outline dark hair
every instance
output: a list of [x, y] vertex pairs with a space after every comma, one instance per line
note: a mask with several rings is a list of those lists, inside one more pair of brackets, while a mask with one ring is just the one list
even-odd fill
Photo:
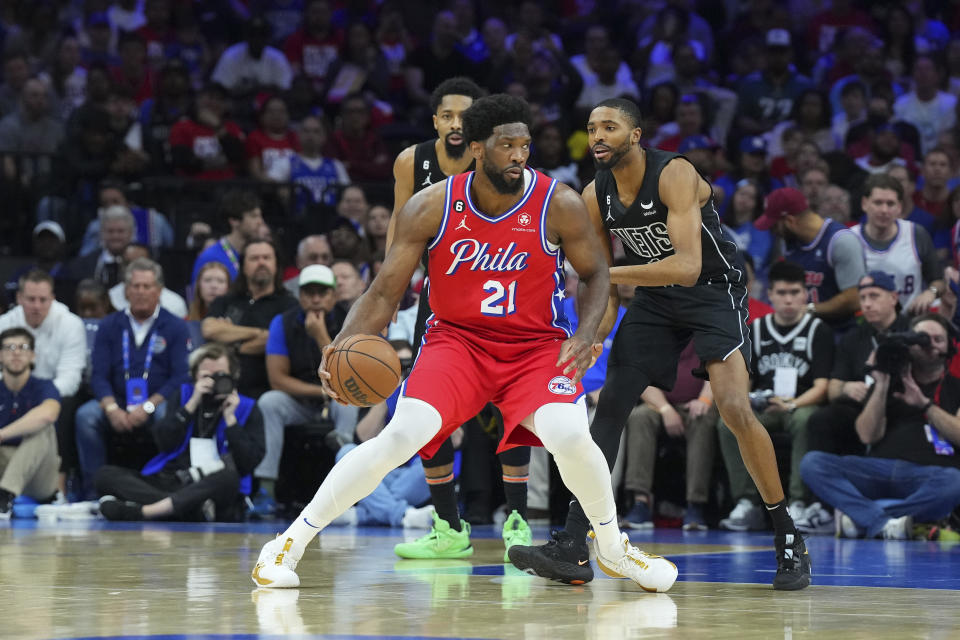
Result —
[[0, 332], [0, 345], [2, 345], [3, 341], [9, 338], [16, 337], [23, 337], [27, 339], [31, 350], [35, 349], [35, 340], [33, 335], [24, 327], [13, 327]]
[[494, 94], [477, 99], [463, 114], [463, 131], [465, 140], [468, 145], [472, 142], [483, 142], [492, 135], [494, 128], [504, 124], [520, 122], [530, 127], [532, 116], [529, 104], [525, 101], [519, 98], [505, 94]]
[[[920, 323], [926, 321], [934, 321], [941, 325], [944, 329], [948, 338], [948, 342], [952, 340], [952, 330], [949, 321], [941, 315], [937, 313], [928, 312], [914, 317], [910, 320], [909, 327], [910, 329], [914, 329]], [[4, 334], [0, 334], [0, 340], [1, 342]]]
[[832, 108], [828, 98], [823, 91], [816, 89], [808, 89], [801, 92], [799, 96], [794, 99], [790, 117], [795, 123], [799, 124], [799, 117], [804, 99], [810, 95], [818, 96], [821, 106], [821, 112], [817, 126], [821, 129], [830, 128], [832, 121]]
[[840, 92], [841, 98], [849, 95], [854, 92], [859, 92], [865, 99], [867, 94], [866, 87], [860, 81], [851, 81], [844, 84]]
[[483, 96], [483, 91], [472, 79], [461, 76], [445, 79], [431, 92], [430, 103], [431, 114], [436, 112], [444, 97], [448, 95], [461, 95], [469, 97], [474, 100], [476, 100]]
[[798, 283], [805, 286], [805, 271], [803, 267], [796, 263], [788, 261], [778, 261], [771, 265], [768, 275], [769, 286], [772, 288], [775, 282]]
[[254, 192], [235, 189], [225, 192], [220, 201], [220, 206], [221, 214], [225, 222], [229, 225], [229, 219], [235, 219], [240, 220], [246, 212], [261, 207], [261, 202], [259, 198]]
[[892, 177], [885, 173], [873, 173], [868, 176], [863, 185], [863, 193], [865, 197], [869, 198], [874, 189], [883, 189], [892, 190], [897, 194], [897, 198], [900, 203], [904, 205], [904, 193], [902, 185], [899, 180]]
[[277, 245], [270, 241], [265, 239], [255, 239], [246, 244], [240, 256], [240, 263], [241, 267], [231, 286], [232, 292], [246, 294], [249, 290], [249, 286], [247, 278], [244, 272], [243, 267], [249, 248], [255, 245], [265, 244], [271, 247], [275, 255], [276, 269], [273, 282], [275, 293], [281, 293], [283, 290], [283, 275], [280, 266], [280, 253]]
[[30, 270], [19, 278], [18, 287], [19, 292], [23, 292], [26, 282], [41, 283], [45, 282], [49, 284], [52, 293], [54, 289], [54, 278], [47, 272], [41, 269], [35, 268]]
[[[594, 108], [604, 107], [618, 109], [628, 120], [633, 128], [642, 127], [642, 114], [638, 105], [633, 101], [623, 98], [610, 98], [600, 102]], [[703, 113], [702, 105], [701, 112]]]

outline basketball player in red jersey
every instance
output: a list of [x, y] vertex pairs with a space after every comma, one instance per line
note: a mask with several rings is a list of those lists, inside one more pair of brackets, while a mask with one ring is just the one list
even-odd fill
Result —
[[[543, 445], [553, 454], [566, 484], [574, 492], [593, 526], [598, 563], [610, 575], [631, 578], [647, 591], [667, 591], [676, 579], [677, 567], [666, 559], [639, 551], [619, 529], [609, 473], [603, 454], [590, 436], [580, 380], [599, 352], [593, 343], [609, 294], [608, 259], [579, 194], [528, 167], [530, 108], [523, 100], [501, 94], [479, 99], [464, 113], [464, 136], [480, 169], [453, 177], [413, 196], [398, 214], [397, 233], [379, 275], [351, 310], [332, 348], [336, 348], [348, 335], [377, 333], [387, 324], [425, 248], [430, 251], [431, 305], [433, 311], [422, 347], [401, 392], [394, 417], [379, 435], [355, 448], [333, 468], [310, 503], [285, 532], [263, 547], [251, 578], [262, 587], [298, 587], [300, 582], [295, 570], [309, 541], [343, 511], [371, 492], [389, 471], [405, 462], [419, 450], [428, 457], [449, 434], [490, 400], [498, 405], [504, 417], [505, 434], [500, 449], [521, 445]], [[583, 285], [579, 328], [572, 336], [560, 304], [564, 289], [564, 256], [575, 267]], [[328, 393], [332, 394], [325, 359], [319, 372]]]

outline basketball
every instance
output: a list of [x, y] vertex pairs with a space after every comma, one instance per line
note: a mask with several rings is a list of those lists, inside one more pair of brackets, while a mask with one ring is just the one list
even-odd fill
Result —
[[391, 395], [401, 381], [401, 363], [393, 347], [385, 340], [378, 336], [358, 334], [349, 337], [332, 352], [328, 359], [327, 369], [331, 375], [329, 383], [334, 392], [344, 401], [355, 406], [366, 407], [380, 403]]

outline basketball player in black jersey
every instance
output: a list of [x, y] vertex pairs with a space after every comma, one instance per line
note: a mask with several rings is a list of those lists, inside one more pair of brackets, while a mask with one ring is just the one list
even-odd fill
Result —
[[[474, 169], [474, 162], [462, 135], [462, 113], [484, 92], [471, 80], [462, 76], [444, 80], [432, 93], [433, 124], [439, 137], [406, 148], [397, 158], [394, 164], [395, 191], [394, 198], [394, 212], [398, 212], [414, 194], [451, 176]], [[516, 447], [500, 454], [509, 519], [504, 528], [504, 545], [529, 544], [532, 535], [525, 521], [527, 488], [526, 483], [529, 471], [530, 447]], [[432, 500], [439, 518], [454, 531], [460, 532], [462, 527], [456, 496], [453, 472], [455, 448], [448, 439], [431, 459], [422, 461]], [[397, 544], [394, 551], [404, 558], [444, 558], [463, 557], [472, 553], [468, 536], [446, 536], [435, 527], [428, 535], [415, 541]], [[415, 357], [422, 339], [426, 321], [431, 313], [428, 301], [428, 281], [421, 290], [413, 346]], [[388, 228], [387, 247], [391, 244], [397, 215], [393, 215]]]
[[[595, 179], [582, 193], [598, 233], [608, 242], [611, 232], [622, 241], [630, 265], [610, 268], [611, 284], [637, 285], [636, 294], [616, 333], [591, 432], [612, 467], [615, 461], [623, 427], [648, 384], [669, 390], [675, 384], [677, 359], [691, 338], [702, 365], [693, 373], [709, 377], [719, 412], [737, 439], [742, 456], [774, 523], [777, 570], [772, 586], [782, 590], [802, 589], [810, 584], [810, 561], [804, 544], [788, 512], [770, 437], [754, 415], [748, 399], [750, 346], [747, 328], [745, 277], [734, 243], [723, 236], [710, 185], [682, 155], [639, 146], [641, 113], [630, 100], [614, 99], [601, 102], [591, 113], [586, 128], [598, 171]], [[579, 505], [573, 502], [564, 531], [554, 534], [554, 539], [541, 547], [515, 546], [509, 552], [510, 561], [523, 570], [566, 583], [592, 579], [585, 540], [589, 525]], [[618, 301], [614, 291], [596, 341], [601, 343], [614, 324]]]

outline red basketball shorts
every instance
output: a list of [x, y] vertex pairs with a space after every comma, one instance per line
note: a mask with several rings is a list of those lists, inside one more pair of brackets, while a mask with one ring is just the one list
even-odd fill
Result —
[[497, 452], [518, 446], [543, 446], [538, 437], [519, 424], [540, 406], [552, 403], [575, 403], [584, 393], [582, 385], [573, 383], [556, 364], [563, 339], [549, 335], [542, 340], [508, 343], [488, 340], [448, 325], [434, 325], [429, 329], [412, 370], [401, 389], [401, 397], [414, 398], [424, 401], [438, 410], [442, 419], [441, 432], [419, 452], [422, 457], [430, 459], [444, 441], [459, 427], [477, 414], [489, 402], [493, 402], [501, 411], [504, 421], [504, 434]]

